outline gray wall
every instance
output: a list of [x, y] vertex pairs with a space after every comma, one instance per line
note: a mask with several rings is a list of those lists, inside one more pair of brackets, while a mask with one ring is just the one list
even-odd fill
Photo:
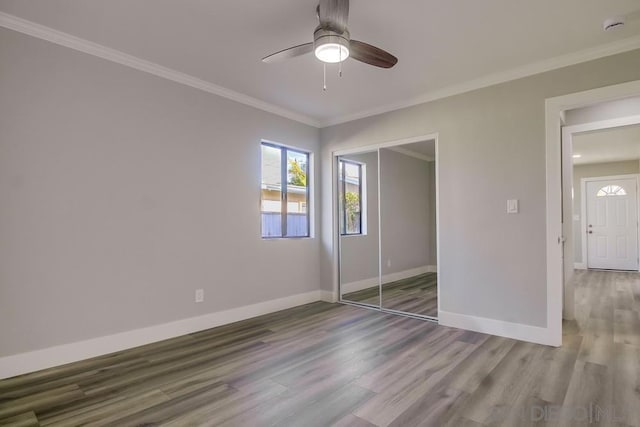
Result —
[[341, 236], [341, 282], [345, 284], [378, 277], [379, 273], [379, 229], [378, 206], [378, 152], [342, 156], [343, 158], [366, 164], [366, 204], [367, 230], [366, 235]]
[[[194, 316], [319, 289], [319, 239], [261, 241], [260, 234], [260, 142], [263, 138], [318, 152], [319, 130], [82, 53], [0, 28], [0, 226], [0, 357]], [[194, 289], [205, 288], [206, 301], [194, 304]]]
[[585, 178], [607, 176], [630, 174], [635, 174], [640, 172], [639, 164], [638, 160], [580, 165], [574, 165], [573, 170], [573, 181], [574, 197], [573, 202], [574, 224], [573, 230], [574, 234], [574, 261], [578, 263], [583, 262], [582, 255], [582, 237], [584, 233], [580, 220], [581, 212], [582, 194], [581, 179]]
[[[323, 168], [322, 203], [323, 214], [322, 283], [325, 288], [330, 288], [334, 276], [333, 255], [333, 239], [331, 233], [330, 153], [335, 150], [367, 145], [439, 132], [439, 202], [440, 262], [439, 269], [441, 309], [445, 311], [537, 326], [546, 326], [546, 272], [545, 99], [552, 97], [619, 83], [640, 79], [640, 51], [636, 50], [411, 107], [327, 128], [321, 130]], [[506, 199], [520, 199], [520, 214], [506, 215]]]
[[435, 231], [435, 194], [433, 185], [435, 180], [433, 162], [429, 162], [388, 149], [382, 148], [380, 152], [380, 164], [382, 255], [382, 274], [384, 275], [436, 264]]

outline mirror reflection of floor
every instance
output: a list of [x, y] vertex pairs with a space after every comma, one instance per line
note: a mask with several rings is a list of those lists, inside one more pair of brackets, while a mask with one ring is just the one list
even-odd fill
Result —
[[362, 303], [378, 306], [380, 302], [379, 295], [379, 286], [372, 287], [348, 293], [342, 295], [342, 299], [346, 301]]
[[[437, 317], [437, 273], [427, 273], [394, 282], [383, 284], [383, 308], [391, 309], [411, 313], [433, 317]], [[342, 300], [379, 305], [379, 290], [377, 286], [342, 295]]]

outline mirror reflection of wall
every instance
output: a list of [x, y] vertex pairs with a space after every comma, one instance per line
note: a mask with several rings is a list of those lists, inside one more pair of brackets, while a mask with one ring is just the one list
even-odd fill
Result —
[[340, 241], [340, 290], [341, 300], [376, 306], [380, 305], [379, 280], [379, 235], [378, 212], [378, 152], [372, 152], [340, 156], [337, 160], [338, 182], [338, 209]]
[[426, 141], [417, 143], [380, 149], [380, 208], [381, 214], [382, 308], [392, 310], [437, 318], [437, 281], [436, 198], [435, 141]]

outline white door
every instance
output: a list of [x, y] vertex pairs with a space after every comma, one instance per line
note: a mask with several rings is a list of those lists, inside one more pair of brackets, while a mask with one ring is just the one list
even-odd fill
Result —
[[638, 228], [636, 178], [595, 181], [588, 181], [586, 185], [587, 226], [586, 234], [587, 238], [588, 268], [623, 270], [638, 270]]

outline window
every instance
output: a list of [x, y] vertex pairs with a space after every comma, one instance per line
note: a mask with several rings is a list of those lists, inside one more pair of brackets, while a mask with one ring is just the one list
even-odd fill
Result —
[[614, 196], [622, 196], [627, 195], [626, 191], [621, 187], [617, 185], [608, 185], [603, 187], [598, 191], [596, 195], [597, 197]]
[[295, 237], [310, 237], [309, 204], [309, 182], [308, 178], [309, 166], [309, 153], [269, 143], [262, 142], [262, 173], [261, 198], [262, 238]]
[[363, 190], [363, 165], [355, 162], [339, 159], [339, 193], [340, 233], [343, 235], [358, 235], [363, 234], [362, 226], [363, 220], [362, 216], [363, 208], [362, 200]]

